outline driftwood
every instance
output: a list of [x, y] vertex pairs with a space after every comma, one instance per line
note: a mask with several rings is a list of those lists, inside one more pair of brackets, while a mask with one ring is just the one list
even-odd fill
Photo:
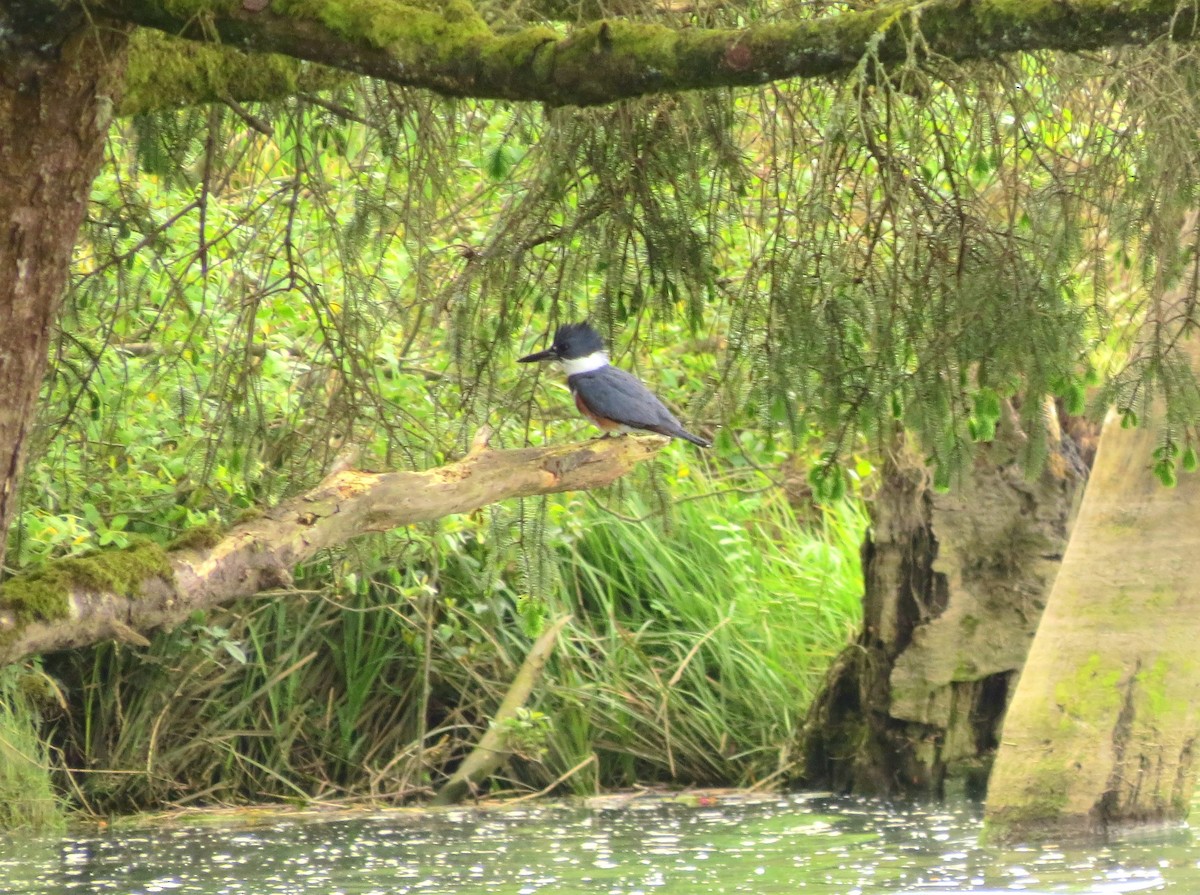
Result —
[[476, 747], [437, 793], [432, 805], [447, 805], [460, 803], [479, 783], [485, 780], [511, 756], [506, 722], [516, 717], [518, 710], [524, 706], [537, 682], [561, 631], [571, 617], [564, 615], [547, 628], [533, 645], [508, 690], [489, 727]]
[[146, 632], [177, 626], [194, 612], [290, 585], [292, 569], [326, 548], [338, 546], [363, 533], [379, 532], [472, 510], [507, 499], [606, 486], [661, 449], [668, 440], [657, 436], [599, 439], [580, 444], [511, 450], [489, 450], [486, 429], [463, 460], [422, 472], [373, 473], [347, 469], [334, 471], [315, 488], [222, 533], [199, 539], [205, 542], [169, 550], [151, 546], [100, 552], [83, 559], [60, 560], [39, 571], [10, 579], [0, 590], [0, 666], [34, 654], [84, 646], [111, 638], [142, 645]]

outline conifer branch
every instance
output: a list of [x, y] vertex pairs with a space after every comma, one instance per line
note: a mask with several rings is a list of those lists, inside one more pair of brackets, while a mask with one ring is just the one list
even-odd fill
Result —
[[279, 53], [404, 85], [427, 88], [446, 95], [544, 102], [553, 105], [594, 105], [646, 94], [696, 89], [756, 85], [779, 79], [831, 76], [849, 72], [867, 56], [885, 64], [917, 58], [977, 59], [1010, 52], [1046, 49], [1076, 51], [1119, 45], [1143, 45], [1164, 37], [1193, 41], [1197, 32], [1197, 7], [1168, 0], [1063, 0], [1053, 3], [1019, 3], [1008, 0], [900, 0], [812, 19], [767, 22], [742, 29], [671, 28], [658, 23], [611, 19], [567, 31], [538, 24], [504, 34], [493, 32], [473, 5], [462, 0], [424, 5], [374, 0], [310, 0], [303, 2], [245, 0], [91, 0], [92, 13], [190, 38]]

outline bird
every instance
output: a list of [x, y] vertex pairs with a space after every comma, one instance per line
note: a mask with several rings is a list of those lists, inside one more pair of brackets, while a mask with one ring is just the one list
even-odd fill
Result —
[[685, 440], [704, 448], [712, 446], [710, 441], [687, 431], [678, 420], [650, 390], [635, 376], [610, 364], [601, 336], [588, 322], [562, 324], [557, 330], [550, 347], [517, 359], [519, 363], [558, 361], [567, 375], [567, 383], [579, 411], [608, 435], [650, 432]]

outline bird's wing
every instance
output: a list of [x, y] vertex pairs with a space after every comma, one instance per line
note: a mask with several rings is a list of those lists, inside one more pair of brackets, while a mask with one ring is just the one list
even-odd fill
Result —
[[624, 370], [609, 366], [600, 371], [573, 375], [568, 381], [572, 390], [577, 392], [587, 406], [597, 415], [631, 427], [656, 431], [675, 436], [684, 431], [680, 423], [654, 394], [637, 378]]

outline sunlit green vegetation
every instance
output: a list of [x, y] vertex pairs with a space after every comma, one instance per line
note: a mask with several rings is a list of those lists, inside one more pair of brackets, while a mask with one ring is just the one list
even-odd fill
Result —
[[516, 719], [523, 753], [494, 787], [588, 789], [641, 782], [765, 782], [794, 764], [794, 736], [821, 673], [857, 623], [863, 482], [880, 450], [906, 430], [943, 488], [994, 433], [1005, 406], [1022, 418], [1024, 461], [1035, 470], [1045, 455], [1044, 398], [1056, 396], [1078, 411], [1095, 383], [1127, 414], [1168, 392], [1178, 426], [1163, 429], [1163, 471], [1194, 460], [1184, 419], [1200, 402], [1190, 373], [1157, 341], [1123, 370], [1133, 338], [1131, 294], [1109, 295], [1113, 270], [1177, 257], [1175, 212], [1163, 212], [1157, 249], [1144, 240], [1146, 221], [1121, 209], [1160, 207], [1153, 192], [1195, 182], [1167, 156], [1142, 155], [1125, 140], [1153, 112], [1108, 101], [1129, 88], [1120, 70], [1022, 57], [981, 74], [899, 67], [881, 81], [867, 64], [842, 81], [644, 99], [598, 110], [544, 109], [442, 99], [368, 83], [252, 109], [218, 106], [117, 123], [83, 232], [8, 561], [15, 572], [49, 558], [151, 538], [163, 544], [198, 526], [223, 527], [314, 485], [348, 448], [365, 469], [428, 469], [461, 455], [484, 424], [499, 448], [591, 437], [557, 375], [515, 365], [559, 323], [589, 316], [612, 342], [614, 361], [650, 380], [692, 428], [715, 437], [710, 453], [679, 444], [606, 493], [510, 503], [352, 544], [298, 571], [294, 593], [270, 594], [161, 635], [146, 649], [114, 644], [46, 660], [67, 698], [66, 709], [46, 708], [49, 756], [76, 802], [90, 810], [262, 798], [407, 797], [430, 792], [478, 738], [538, 631], [565, 612], [573, 615], [530, 711]]
[[[484, 730], [534, 638], [552, 618], [572, 616], [530, 710], [518, 719], [520, 752], [493, 789], [581, 791], [640, 783], [756, 784], [780, 779], [795, 766], [795, 735], [824, 669], [856, 628], [861, 584], [857, 557], [866, 517], [852, 498], [814, 504], [804, 482], [808, 444], [733, 426], [708, 455], [681, 444], [607, 493], [529, 500], [357, 542], [301, 570], [294, 589], [201, 617], [141, 648], [111, 643], [47, 660], [45, 669], [61, 686], [67, 704], [44, 706], [50, 765], [74, 803], [91, 812], [268, 799], [406, 798], [430, 794]], [[542, 340], [549, 320], [535, 295], [527, 320], [476, 325], [459, 319], [463, 268], [502, 205], [520, 199], [521, 116], [464, 108], [427, 138], [459, 142], [462, 161], [453, 178], [383, 152], [398, 145], [313, 110], [283, 118], [273, 140], [228, 120], [215, 150], [195, 113], [118, 127], [99, 181], [58, 348], [41, 430], [8, 560], [14, 569], [147, 536], [163, 544], [199, 525], [223, 526], [316, 482], [343, 448], [356, 445], [366, 468], [427, 468], [457, 455], [484, 421], [496, 426], [495, 447], [592, 437], [556, 375], [519, 369], [511, 359]], [[681, 296], [676, 314], [632, 347], [615, 343], [617, 361], [644, 374], [690, 421], [713, 432], [718, 350], [728, 323], [719, 306], [690, 305]], [[599, 310], [586, 291], [558, 297], [568, 319]], [[391, 138], [415, 141], [430, 122], [413, 117]], [[607, 286], [600, 266], [591, 288]], [[640, 318], [625, 310], [629, 333]]]
[[[759, 477], [760, 494], [700, 495], [712, 481], [665, 487], [677, 504], [669, 515], [626, 522], [581, 496], [527, 508], [547, 516], [543, 538], [555, 583], [539, 598], [519, 589], [522, 545], [494, 541], [507, 530], [484, 518], [463, 519], [360, 545], [297, 581], [300, 594], [272, 596], [219, 617], [199, 619], [141, 651], [109, 645], [52, 664], [67, 690], [82, 696], [53, 731], [69, 765], [95, 768], [77, 779], [89, 808], [114, 810], [172, 801], [188, 804], [256, 798], [405, 797], [425, 793], [486, 725], [543, 620], [569, 611], [574, 616], [546, 673], [521, 759], [511, 764], [509, 786], [541, 788], [595, 754], [599, 761], [568, 780], [570, 791], [652, 782], [757, 783], [791, 767], [796, 729], [823, 670], [855, 628], [861, 584], [855, 557], [864, 519], [846, 502], [811, 525], [802, 525], [774, 487]], [[637, 492], [620, 500], [625, 512], [647, 510]], [[97, 764], [125, 773], [99, 774]]]
[[0, 669], [0, 829], [31, 827], [43, 829], [56, 827], [62, 824], [61, 799], [54, 791], [47, 770], [49, 763], [40, 725], [43, 716], [42, 705], [58, 706], [63, 698], [53, 681], [38, 670], [9, 667]]

